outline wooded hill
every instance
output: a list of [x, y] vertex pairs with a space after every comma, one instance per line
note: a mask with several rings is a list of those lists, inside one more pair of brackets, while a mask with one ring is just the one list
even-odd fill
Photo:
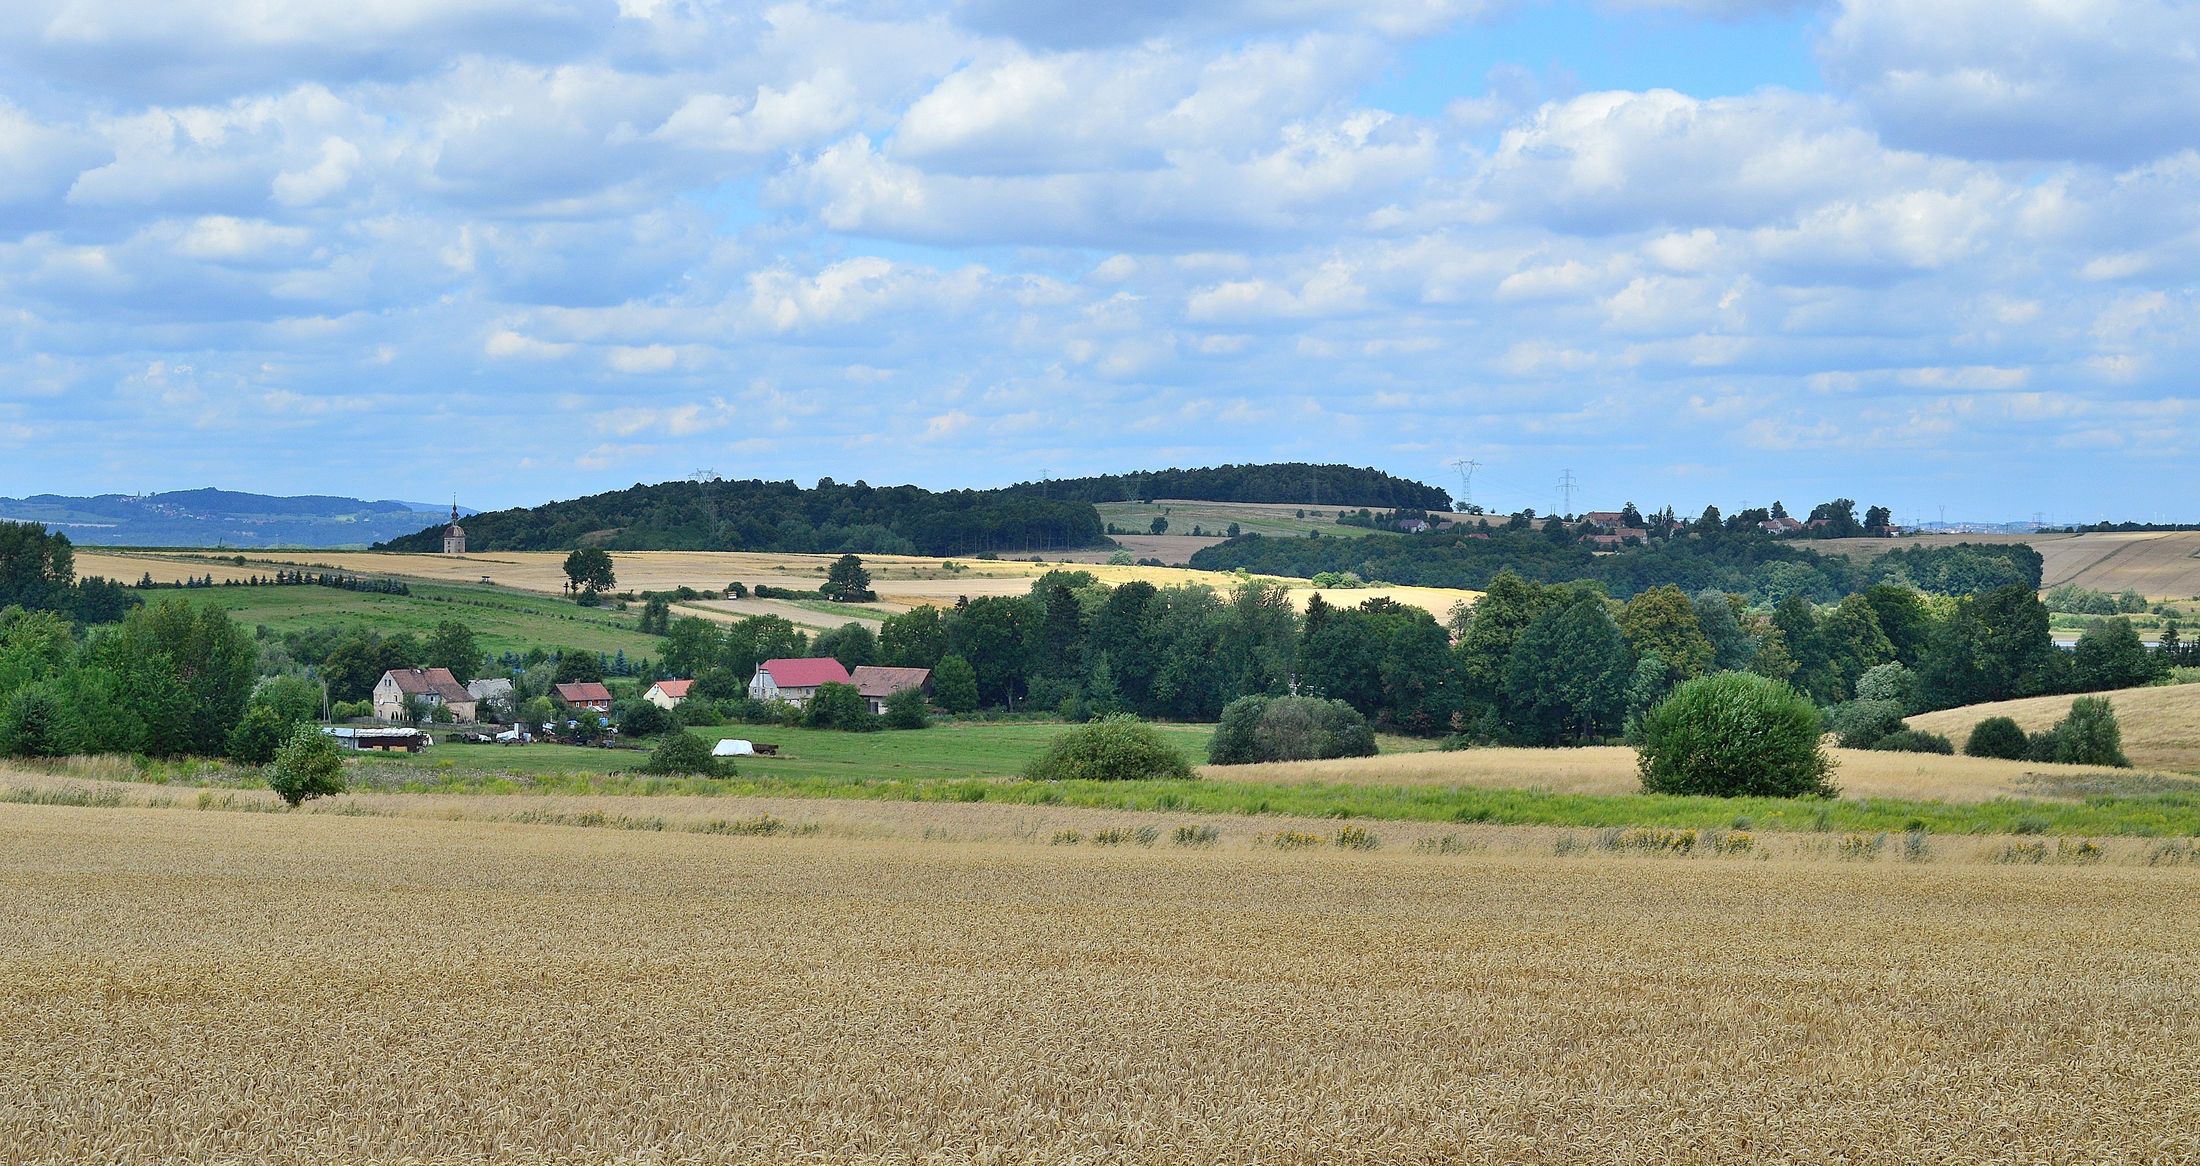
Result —
[[1163, 499], [1448, 511], [1452, 500], [1444, 490], [1375, 470], [1337, 464], [1275, 463], [1148, 471], [1020, 483], [1006, 489], [1013, 492], [1096, 503]]
[[[1068, 549], [1106, 546], [1103, 523], [1089, 502], [1045, 498], [1012, 490], [931, 492], [915, 486], [873, 487], [860, 481], [846, 486], [825, 478], [808, 490], [790, 481], [730, 480], [678, 481], [646, 485], [533, 507], [484, 512], [465, 520], [468, 548], [474, 551], [557, 550], [590, 545], [615, 550], [720, 550], [822, 553], [962, 555], [991, 551]], [[440, 551], [443, 525], [439, 524], [377, 545], [377, 549], [414, 552]]]

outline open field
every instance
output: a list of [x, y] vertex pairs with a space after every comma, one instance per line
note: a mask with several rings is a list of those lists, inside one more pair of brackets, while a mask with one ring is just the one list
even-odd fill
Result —
[[349, 817], [0, 805], [0, 1071], [0, 1157], [19, 1162], [913, 1162], [1804, 1162], [2038, 1161], [2169, 1162], [2200, 1156], [2200, 1028], [2188, 868], [1646, 859], [1615, 855], [1347, 853], [751, 837]]
[[565, 647], [608, 654], [623, 651], [634, 660], [659, 655], [662, 640], [637, 631], [635, 615], [601, 607], [592, 609], [552, 598], [497, 590], [418, 584], [408, 597], [311, 586], [209, 588], [147, 592], [149, 602], [173, 597], [226, 610], [247, 629], [263, 625], [276, 632], [332, 626], [376, 631], [386, 636], [405, 632], [425, 638], [439, 621], [457, 619], [470, 627], [485, 652], [524, 651], [533, 647]]
[[[2136, 767], [2200, 773], [2200, 685], [2183, 684], [2146, 687], [2091, 694], [2109, 698], [2119, 723], [2125, 753]], [[2062, 695], [1970, 706], [1907, 717], [1912, 728], [1945, 734], [1960, 747], [1978, 722], [1992, 716], [2010, 716], [2029, 733], [2049, 728], [2067, 714], [2074, 696]]]
[[[1318, 782], [1346, 784], [1459, 786], [1488, 789], [1531, 789], [1573, 794], [1627, 795], [1640, 789], [1635, 750], [1621, 745], [1563, 749], [1499, 748], [1206, 768], [1203, 775], [1216, 780], [1289, 784]], [[1964, 757], [1830, 748], [1838, 767], [1833, 777], [1845, 799], [1900, 799], [1969, 803], [2004, 798], [2077, 797], [2063, 792], [2103, 774], [2096, 768]]]
[[[403, 578], [487, 594], [520, 591], [555, 597], [563, 593], [562, 552], [493, 552], [464, 556], [362, 552], [307, 551], [253, 554], [241, 568], [208, 552], [103, 552], [79, 554], [79, 572], [136, 581], [149, 569], [162, 582], [212, 572], [217, 580], [294, 567]], [[770, 612], [813, 627], [833, 627], [852, 619], [873, 619], [922, 605], [951, 606], [960, 597], [1027, 594], [1032, 579], [1063, 564], [986, 560], [864, 556], [880, 601], [847, 614], [800, 603], [773, 601], [722, 601], [681, 605], [683, 609], [721, 619]], [[721, 552], [613, 552], [620, 591], [672, 590], [683, 585], [714, 593], [734, 581], [803, 590], [818, 587], [835, 556]], [[1478, 592], [1441, 588], [1395, 587], [1321, 591], [1328, 602], [1350, 606], [1381, 595], [1445, 618], [1454, 605], [1478, 598]], [[1138, 579], [1164, 587], [1199, 583], [1227, 590], [1239, 582], [1238, 575], [1173, 568], [1102, 565], [1076, 564], [1111, 586]], [[1301, 608], [1316, 591], [1303, 580], [1282, 579]], [[478, 581], [486, 574], [495, 586], [483, 587]]]
[[1890, 539], [1828, 540], [1803, 544], [1813, 548], [1867, 559], [1903, 547], [1965, 543], [2029, 544], [2043, 555], [2043, 588], [2068, 583], [2112, 593], [2131, 590], [2155, 599], [2190, 600], [2200, 596], [2200, 532], [2157, 532], [2014, 535], [1928, 535]]

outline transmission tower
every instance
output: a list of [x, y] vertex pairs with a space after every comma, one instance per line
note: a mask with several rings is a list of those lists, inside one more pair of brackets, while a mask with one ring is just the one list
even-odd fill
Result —
[[1579, 484], [1571, 469], [1565, 469], [1562, 474], [1558, 487], [1562, 498], [1562, 506], [1561, 515], [1573, 515], [1573, 495]]
[[1462, 483], [1461, 506], [1471, 510], [1472, 503], [1471, 480], [1474, 471], [1482, 465], [1477, 460], [1467, 459], [1459, 459], [1449, 464], [1458, 471]]

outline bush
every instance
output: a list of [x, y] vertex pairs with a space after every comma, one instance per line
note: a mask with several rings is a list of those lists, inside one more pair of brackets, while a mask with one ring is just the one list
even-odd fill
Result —
[[873, 731], [880, 728], [879, 718], [871, 712], [868, 702], [852, 684], [828, 682], [820, 685], [804, 707], [802, 720], [807, 727], [853, 731]]
[[1815, 707], [1787, 684], [1750, 673], [1726, 672], [1688, 681], [1646, 715], [1637, 763], [1645, 793], [1727, 796], [1832, 796], [1831, 763], [1820, 746], [1821, 719]]
[[1828, 718], [1829, 728], [1836, 734], [1839, 745], [1844, 748], [1861, 749], [1872, 748], [1880, 739], [1905, 727], [1903, 723], [1903, 706], [1895, 701], [1884, 699], [1860, 699], [1835, 707]]
[[246, 765], [265, 765], [273, 761], [291, 733], [294, 723], [286, 720], [282, 713], [272, 705], [255, 703], [247, 708], [228, 738], [227, 753], [230, 758]]
[[335, 740], [312, 725], [300, 725], [276, 753], [266, 772], [267, 785], [288, 805], [295, 807], [312, 798], [340, 794], [346, 789], [342, 758]]
[[885, 702], [885, 723], [890, 728], [900, 730], [924, 729], [929, 726], [927, 703], [922, 688], [910, 687], [891, 693]]
[[732, 776], [732, 766], [712, 756], [711, 746], [695, 735], [683, 731], [669, 734], [654, 748], [643, 768], [644, 772], [661, 775]]
[[725, 723], [725, 715], [716, 702], [703, 698], [691, 696], [676, 706], [672, 713], [672, 720], [680, 727], [707, 727]]
[[1883, 736], [1869, 748], [1878, 751], [1928, 753], [1946, 755], [1952, 755], [1955, 751], [1951, 740], [1944, 735], [1904, 728]]
[[1969, 736], [1963, 750], [1966, 755], [1976, 757], [2021, 760], [2026, 757], [2029, 741], [2021, 727], [2011, 717], [1999, 716], [1985, 719], [1976, 725]]
[[673, 727], [673, 719], [670, 714], [658, 706], [646, 700], [637, 700], [628, 704], [620, 711], [618, 722], [621, 733], [629, 738], [640, 738], [661, 734]]
[[1096, 780], [1185, 779], [1193, 776], [1190, 764], [1149, 725], [1130, 715], [1118, 715], [1069, 729], [1056, 737], [1045, 752], [1026, 767], [1025, 775], [1035, 780]]
[[1345, 702], [1308, 697], [1278, 697], [1248, 696], [1227, 705], [1209, 750], [1209, 762], [1223, 765], [1373, 755], [1376, 751], [1374, 736], [1364, 716]]
[[2104, 697], [2080, 697], [2074, 700], [2069, 713], [2053, 730], [2054, 746], [2053, 760], [2060, 763], [2128, 768], [2131, 764], [2121, 749], [2120, 729], [2108, 699]]

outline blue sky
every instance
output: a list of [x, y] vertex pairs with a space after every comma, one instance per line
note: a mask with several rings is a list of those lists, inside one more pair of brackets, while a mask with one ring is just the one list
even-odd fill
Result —
[[1303, 459], [1370, 464], [1449, 486], [1454, 459], [1478, 459], [1477, 501], [1549, 510], [1570, 468], [1582, 507], [1860, 499], [1911, 517], [2195, 517], [2193, 374], [2200, 222], [2200, 10], [2188, 4], [2055, 0], [1125, 0], [863, 0], [740, 5], [705, 0], [21, 1], [0, 40], [0, 494], [220, 487], [523, 504], [692, 473], [963, 485], [1171, 464]]

